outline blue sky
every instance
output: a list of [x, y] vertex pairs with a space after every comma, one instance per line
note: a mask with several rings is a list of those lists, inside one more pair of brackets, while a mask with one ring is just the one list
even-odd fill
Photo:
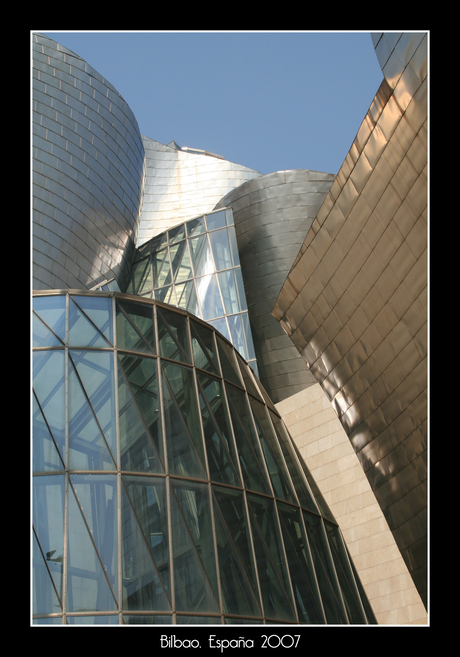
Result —
[[383, 78], [369, 32], [100, 32], [32, 30], [45, 34], [83, 58], [111, 83], [128, 103], [137, 119], [142, 134], [164, 144], [174, 139], [179, 145], [211, 151], [265, 174], [282, 169], [312, 169], [336, 174], [342, 164]]

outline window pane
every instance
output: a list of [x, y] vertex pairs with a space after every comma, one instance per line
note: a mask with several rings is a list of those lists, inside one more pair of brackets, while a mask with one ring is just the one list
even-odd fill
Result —
[[231, 431], [231, 426], [220, 380], [198, 372], [197, 376], [202, 420], [211, 480], [222, 483], [239, 486], [241, 485], [238, 469], [238, 463]]
[[347, 620], [340, 599], [338, 592], [334, 573], [332, 572], [327, 542], [322, 525], [322, 519], [305, 511], [303, 515], [317, 579], [326, 617], [327, 623], [334, 624], [346, 624]]
[[234, 226], [229, 226], [227, 230], [228, 230], [228, 236], [231, 253], [232, 262], [235, 267], [240, 265], [239, 255], [236, 237], [235, 228]]
[[266, 478], [260, 446], [255, 431], [247, 401], [244, 392], [226, 383], [226, 388], [229, 404], [233, 428], [245, 484], [250, 489], [268, 494], [271, 492]]
[[155, 290], [154, 294], [154, 298], [164, 303], [171, 305], [177, 305], [176, 300], [175, 289], [173, 285], [161, 288]]
[[243, 495], [241, 491], [234, 491], [215, 486], [213, 490], [214, 496], [214, 508], [216, 520], [218, 554], [220, 574], [225, 612], [248, 616], [257, 616], [262, 615], [258, 600], [258, 593], [251, 545]]
[[296, 497], [291, 487], [288, 474], [285, 466], [283, 457], [266, 410], [265, 406], [254, 399], [250, 396], [250, 402], [254, 415], [255, 422], [261, 444], [276, 497], [286, 500], [293, 503], [297, 503]]
[[325, 525], [329, 543], [333, 557], [335, 567], [347, 612], [350, 623], [357, 624], [365, 624], [366, 620], [359, 598], [347, 553], [341, 537], [338, 527], [325, 521]]
[[35, 297], [33, 300], [33, 309], [40, 319], [34, 316], [33, 335], [33, 347], [56, 346], [65, 343], [65, 304], [66, 298], [64, 295], [52, 296]]
[[225, 310], [226, 314], [238, 313], [240, 310], [238, 299], [237, 290], [234, 275], [234, 270], [231, 269], [220, 273], [219, 272], [218, 276], [224, 302]]
[[156, 359], [138, 357], [119, 353], [119, 363], [118, 382], [121, 469], [137, 472], [163, 472], [164, 454], [161, 423], [161, 417], [157, 378], [157, 366]]
[[183, 283], [175, 285], [175, 289], [177, 301], [177, 306], [186, 310], [196, 316], [201, 317], [202, 315], [200, 307], [198, 303], [194, 279]]
[[[71, 356], [69, 362], [69, 399], [68, 403], [69, 417], [69, 467], [73, 470], [112, 470], [116, 468], [114, 459], [115, 451], [111, 454], [110, 449], [106, 441], [88, 397], [83, 384], [75, 369]], [[91, 391], [95, 403], [97, 403], [97, 396], [105, 393], [105, 379], [97, 392]], [[113, 386], [113, 381], [106, 381], [109, 389]], [[111, 444], [112, 449], [115, 450], [115, 445]], [[80, 368], [84, 368], [81, 361]], [[116, 435], [113, 430], [112, 436]], [[81, 352], [77, 352], [81, 357]]]
[[226, 224], [225, 209], [220, 211], [216, 212], [206, 215], [206, 219], [207, 225], [209, 231], [215, 229], [224, 227]]
[[186, 227], [188, 236], [197, 235], [206, 231], [205, 220], [204, 222], [204, 217], [199, 217], [186, 223]]
[[105, 337], [110, 344], [113, 344], [113, 332], [112, 309], [112, 300], [110, 297], [76, 296], [71, 297], [71, 298]]
[[214, 257], [215, 265], [217, 271], [229, 268], [233, 266], [227, 230], [225, 229], [210, 233], [209, 237]]
[[195, 366], [215, 374], [219, 374], [215, 342], [213, 332], [200, 324], [191, 320], [190, 322], [192, 343], [192, 349]]
[[69, 611], [116, 610], [117, 578], [118, 567], [116, 531], [116, 476], [108, 475], [98, 476], [94, 475], [86, 476], [75, 475], [70, 478], [72, 484], [69, 488], [68, 553], [68, 572], [67, 605]]
[[169, 358], [183, 362], [191, 363], [189, 340], [188, 334], [186, 317], [175, 312], [170, 311], [163, 308], [157, 308], [157, 317], [159, 340], [159, 349], [160, 355]]
[[132, 269], [133, 287], [133, 293], [139, 295], [148, 290], [152, 290], [152, 275], [150, 263], [150, 258], [145, 258], [145, 259], [135, 264]]
[[240, 315], [246, 340], [246, 344], [248, 352], [247, 360], [255, 360], [256, 358], [253, 341], [248, 312], [246, 311]]
[[[86, 297], [77, 297], [77, 299], [71, 298], [69, 304], [69, 344], [74, 347], [100, 347], [102, 348], [111, 346], [112, 335], [109, 342], [104, 334], [104, 328], [108, 329], [108, 323], [112, 323], [110, 317], [107, 317], [107, 321], [103, 323], [100, 330], [94, 322], [97, 319], [91, 311], [91, 304], [84, 303]], [[112, 301], [108, 299], [103, 299], [106, 301]], [[100, 299], [95, 300], [100, 302]]]
[[122, 510], [123, 532], [124, 608], [132, 610], [167, 610], [170, 606], [169, 599], [171, 586], [170, 581], [169, 541], [165, 478], [152, 477], [135, 477], [124, 475], [123, 506]]
[[127, 301], [122, 302], [117, 300], [117, 348], [148, 353], [155, 353], [155, 339], [153, 315], [153, 306], [148, 304], [134, 303]]
[[219, 612], [219, 606], [217, 600], [217, 578], [214, 546], [208, 488], [207, 484], [184, 482], [170, 478], [172, 489], [171, 502], [171, 512], [174, 564], [174, 576], [176, 600], [176, 607], [178, 611]]
[[154, 288], [165, 286], [171, 284], [171, 276], [168, 247], [163, 249], [163, 250], [152, 253], [153, 283]]
[[165, 421], [165, 428], [168, 439], [168, 458], [170, 471], [175, 474], [200, 478], [207, 478], [204, 463], [204, 450], [199, 419], [199, 413], [192, 370], [181, 366], [163, 363], [163, 402]]
[[169, 244], [171, 245], [184, 239], [185, 237], [185, 228], [184, 224], [182, 224], [168, 231], [169, 240]]
[[280, 503], [278, 505], [284, 542], [299, 619], [300, 623], [323, 624], [324, 619], [313, 568], [303, 527], [300, 516], [300, 510]]
[[60, 597], [62, 590], [62, 575], [64, 548], [64, 511], [65, 507], [64, 492], [65, 488], [63, 475], [56, 475], [52, 476], [33, 477], [33, 524], [37, 545], [34, 549], [33, 572], [33, 597], [34, 613], [53, 613], [61, 611]]
[[239, 310], [243, 311], [247, 310], [247, 303], [242, 274], [240, 266], [233, 269], [235, 278], [238, 295], [239, 303]]
[[195, 277], [206, 275], [214, 272], [215, 270], [214, 264], [211, 251], [206, 234], [204, 234], [198, 237], [190, 239], [189, 242], [195, 275]]
[[195, 279], [198, 293], [198, 297], [200, 302], [203, 314], [203, 319], [207, 320], [223, 316], [224, 314], [224, 308], [220, 293], [216, 275], [215, 274]]
[[251, 513], [251, 521], [257, 566], [265, 613], [268, 618], [296, 622], [295, 614], [292, 603], [286, 563], [284, 557], [280, 532], [273, 501], [269, 499], [250, 494], [248, 500]]
[[51, 351], [33, 352], [33, 385], [35, 394], [43, 412], [43, 416], [47, 423], [58, 449], [62, 460], [65, 456], [65, 389], [64, 384], [65, 380], [64, 371], [64, 351]]
[[218, 336], [216, 336], [217, 340], [220, 361], [224, 378], [233, 383], [242, 387], [243, 385], [240, 371], [236, 359], [234, 350], [223, 340]]
[[246, 347], [245, 339], [242, 322], [241, 321], [241, 315], [232, 315], [227, 318], [230, 330], [232, 343], [245, 360], [249, 359]]
[[290, 438], [285, 430], [281, 420], [277, 415], [270, 410], [269, 412], [278, 438], [279, 444], [281, 448], [300, 503], [305, 508], [314, 512], [318, 513], [318, 508], [314, 500], [301, 469]]
[[37, 401], [35, 394], [33, 396], [33, 472], [42, 472], [65, 469], [63, 461], [60, 457], [58, 448], [48, 427]]
[[[116, 453], [115, 442], [116, 438], [114, 384], [114, 372], [113, 351], [82, 351], [72, 350], [70, 354], [73, 365], [76, 369], [84, 389], [112, 455]], [[75, 439], [77, 439], [80, 418], [78, 414], [80, 410], [79, 402], [81, 401], [80, 391], [77, 386], [69, 386], [69, 400], [70, 418], [73, 423], [72, 427], [76, 430]], [[85, 419], [90, 420], [85, 408]], [[77, 442], [72, 445], [77, 450]]]
[[173, 278], [175, 282], [180, 282], [191, 278], [193, 275], [190, 256], [187, 242], [185, 240], [170, 247], [170, 252], [172, 267]]

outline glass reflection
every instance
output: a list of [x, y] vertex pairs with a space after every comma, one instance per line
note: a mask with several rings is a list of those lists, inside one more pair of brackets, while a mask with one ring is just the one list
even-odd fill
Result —
[[181, 611], [196, 612], [219, 612], [219, 607], [217, 593], [217, 574], [214, 553], [210, 504], [207, 485], [170, 479], [173, 490], [171, 497], [171, 514], [176, 610]]
[[[322, 519], [298, 456], [278, 414], [236, 350], [205, 323], [152, 302], [136, 302], [121, 295], [70, 299], [66, 328], [65, 296], [58, 302], [39, 304], [40, 326], [34, 358], [33, 429], [34, 494], [33, 499], [33, 613], [45, 615], [46, 624], [58, 622], [116, 624], [120, 610], [125, 624], [186, 623], [366, 623], [367, 602], [361, 603], [361, 590], [336, 524]], [[57, 333], [65, 338], [72, 324], [71, 339], [78, 342], [66, 351], [61, 345]], [[115, 336], [109, 330], [112, 307], [116, 307]]]
[[98, 476], [88, 476], [72, 475], [69, 489], [68, 552], [67, 609], [72, 612], [82, 611], [117, 610], [117, 574], [116, 505], [116, 477], [112, 475]]
[[63, 475], [33, 477], [33, 501], [32, 508], [34, 536], [32, 574], [33, 590], [33, 613], [38, 614], [55, 613], [61, 611], [63, 588], [64, 540], [65, 479]]
[[251, 522], [258, 573], [265, 613], [267, 617], [273, 620], [277, 619], [290, 622], [297, 622], [291, 599], [290, 588], [287, 567], [284, 557], [281, 538], [273, 500], [257, 496], [252, 494], [248, 494], [248, 500], [251, 513]]
[[172, 609], [168, 593], [170, 589], [169, 541], [168, 526], [166, 514], [165, 481], [157, 478], [124, 476], [122, 491], [122, 540], [121, 544], [123, 573], [123, 609], [129, 611], [166, 611]]

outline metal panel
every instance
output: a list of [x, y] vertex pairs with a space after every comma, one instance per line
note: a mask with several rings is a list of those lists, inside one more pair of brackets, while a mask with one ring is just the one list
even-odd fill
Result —
[[260, 378], [274, 402], [278, 402], [298, 392], [314, 382], [308, 368], [285, 333], [267, 310], [274, 302], [318, 210], [325, 198], [334, 180], [334, 175], [306, 170], [290, 170], [271, 173], [244, 183], [224, 196], [215, 208], [232, 206], [242, 270]]
[[246, 181], [262, 175], [251, 169], [202, 152], [189, 152], [181, 150], [176, 144], [165, 146], [143, 135], [146, 163], [144, 195], [138, 235], [137, 245], [140, 246], [153, 237], [193, 217], [211, 211], [222, 196], [235, 187]]
[[33, 75], [34, 79], [33, 142], [34, 170], [41, 175], [34, 174], [33, 197], [34, 249], [41, 249], [50, 260], [34, 259], [34, 289], [75, 287], [90, 288], [112, 277], [122, 282], [129, 266], [137, 230], [142, 193], [144, 158], [143, 144], [136, 120], [130, 109], [115, 89], [79, 57], [50, 39], [40, 35], [33, 35]]
[[427, 103], [426, 54], [427, 34], [392, 34], [374, 35], [377, 56], [386, 77], [358, 133], [354, 144], [323, 206], [275, 303], [273, 314], [284, 328], [331, 400], [361, 462], [422, 598], [427, 601], [426, 548], [427, 526], [419, 519], [426, 509], [427, 356], [426, 351], [427, 228], [426, 143]]

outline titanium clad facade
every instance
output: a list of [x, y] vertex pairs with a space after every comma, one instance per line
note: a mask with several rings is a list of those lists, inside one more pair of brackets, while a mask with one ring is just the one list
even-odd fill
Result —
[[298, 392], [314, 382], [314, 378], [292, 342], [271, 314], [273, 306], [304, 239], [335, 178], [332, 174], [306, 170], [292, 170], [271, 173], [242, 184], [224, 197], [216, 207], [232, 206], [239, 253], [245, 287], [259, 376], [272, 400], [276, 403]]
[[427, 182], [427, 34], [374, 34], [374, 44], [385, 78], [327, 197], [317, 216], [283, 287], [273, 311], [331, 401], [360, 461], [425, 605], [427, 601]]
[[220, 199], [233, 188], [261, 174], [247, 167], [226, 160], [218, 156], [201, 152], [183, 150], [174, 142], [165, 146], [143, 135], [143, 143], [145, 151], [145, 185], [142, 212], [140, 219], [137, 246], [141, 246], [145, 242], [184, 221], [204, 213], [211, 212]]
[[36, 293], [34, 300], [33, 483], [33, 604], [34, 624], [255, 624], [266, 623], [365, 624], [375, 622], [336, 524], [320, 496], [312, 495], [308, 471], [300, 461], [279, 415], [251, 371], [233, 346], [209, 325], [179, 309], [155, 301], [118, 293], [70, 291]]
[[140, 213], [144, 170], [144, 150], [136, 119], [128, 106], [111, 84], [78, 56], [46, 37], [34, 34], [33, 41], [33, 289], [68, 288], [92, 288], [108, 278], [123, 282], [132, 257]]

